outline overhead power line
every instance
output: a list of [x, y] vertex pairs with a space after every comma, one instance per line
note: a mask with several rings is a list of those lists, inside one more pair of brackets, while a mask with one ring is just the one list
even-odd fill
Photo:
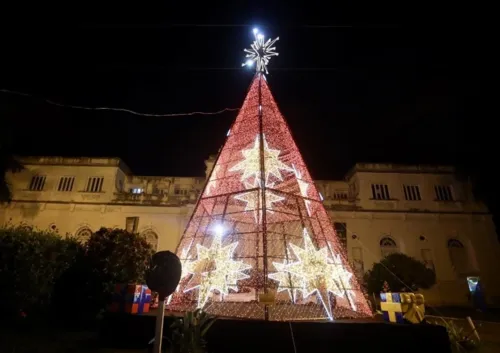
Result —
[[[193, 23], [161, 23], [153, 24], [149, 23], [141, 24], [129, 24], [125, 23], [123, 24], [89, 23], [81, 24], [81, 27], [88, 28], [153, 28], [172, 28], [176, 27], [181, 28], [193, 28], [200, 27], [205, 28], [210, 27], [217, 28], [215, 27], [224, 28], [253, 27], [257, 25], [245, 24], [215, 24]], [[306, 24], [302, 25], [258, 25], [258, 27], [265, 28], [306, 28], [315, 29], [338, 28], [363, 28], [367, 29], [382, 28], [396, 28], [400, 26], [393, 24], [365, 24], [361, 25], [343, 24]]]
[[[158, 114], [154, 113], [144, 113], [124, 108], [104, 107], [98, 107], [80, 106], [60, 103], [48, 99], [42, 98], [41, 100], [48, 104], [60, 107], [75, 109], [85, 110], [100, 111], [112, 111], [123, 112], [140, 116], [151, 117], [178, 117], [182, 116], [205, 115], [216, 115], [221, 114], [228, 111], [239, 111], [239, 108], [225, 108], [218, 111], [212, 112], [203, 112], [199, 111], [183, 113], [162, 113]], [[33, 98], [35, 98], [32, 94], [16, 91], [5, 89], [0, 89], [0, 92], [4, 93]]]

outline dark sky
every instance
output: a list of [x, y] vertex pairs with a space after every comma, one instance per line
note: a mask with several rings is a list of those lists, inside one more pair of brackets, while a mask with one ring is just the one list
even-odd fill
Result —
[[240, 66], [244, 56], [242, 50], [250, 44], [252, 26], [257, 26], [268, 36], [281, 36], [277, 45], [280, 56], [272, 60], [268, 80], [279, 105], [289, 124], [312, 174], [317, 179], [339, 178], [356, 162], [452, 163], [481, 175], [479, 168], [489, 157], [493, 134], [491, 116], [482, 112], [481, 77], [486, 70], [483, 63], [485, 40], [480, 27], [480, 9], [455, 7], [444, 9], [422, 5], [405, 8], [360, 6], [355, 12], [316, 6], [310, 2], [295, 6], [225, 5], [211, 2], [200, 6], [192, 2], [173, 7], [167, 1], [130, 7], [121, 3], [105, 8], [99, 5], [68, 3], [62, 7], [45, 5], [28, 13], [16, 8], [6, 19], [7, 38], [2, 44], [1, 87], [33, 94], [31, 98], [0, 93], [0, 112], [8, 130], [14, 135], [13, 151], [21, 155], [116, 156], [123, 158], [136, 174], [151, 175], [203, 175], [205, 158], [218, 150], [236, 113], [232, 112], [214, 116], [168, 117], [143, 117], [124, 113], [85, 111], [46, 105], [40, 97], [72, 105], [119, 107], [150, 113], [169, 113], [216, 110], [240, 107], [253, 74]]

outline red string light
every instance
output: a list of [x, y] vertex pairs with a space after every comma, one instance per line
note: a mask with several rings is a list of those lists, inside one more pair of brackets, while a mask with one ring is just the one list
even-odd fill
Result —
[[[257, 74], [216, 162], [215, 166], [178, 247], [177, 253], [188, 270], [184, 272], [177, 292], [170, 298], [168, 308], [176, 311], [192, 310], [199, 307], [214, 315], [245, 318], [277, 320], [312, 320], [370, 316], [371, 312], [364, 294], [347, 260], [346, 255], [295, 142], [262, 74]], [[235, 250], [229, 256], [220, 249], [230, 248]], [[190, 285], [194, 277], [200, 285], [197, 289]], [[264, 297], [273, 298], [272, 303], [261, 301]], [[203, 249], [203, 260], [198, 254]], [[229, 273], [232, 267], [238, 273]]]

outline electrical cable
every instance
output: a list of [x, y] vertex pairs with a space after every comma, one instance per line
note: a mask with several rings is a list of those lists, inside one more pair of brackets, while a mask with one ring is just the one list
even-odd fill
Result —
[[[239, 111], [239, 108], [225, 108], [218, 111], [212, 112], [203, 112], [199, 111], [183, 113], [167, 113], [163, 114], [143, 113], [128, 109], [124, 108], [102, 107], [95, 107], [81, 106], [65, 104], [53, 101], [48, 99], [42, 98], [43, 101], [48, 104], [65, 108], [78, 109], [82, 110], [105, 111], [114, 111], [123, 112], [140, 116], [153, 117], [177, 117], [182, 116], [205, 115], [216, 115], [221, 114], [227, 111]], [[28, 97], [35, 98], [32, 94], [16, 91], [5, 89], [0, 89], [0, 92], [5, 93]]]

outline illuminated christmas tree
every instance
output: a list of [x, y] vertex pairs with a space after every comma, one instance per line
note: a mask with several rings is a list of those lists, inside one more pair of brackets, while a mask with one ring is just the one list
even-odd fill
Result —
[[245, 65], [257, 62], [257, 71], [242, 107], [217, 158], [211, 174], [178, 246], [177, 253], [183, 265], [182, 278], [177, 290], [168, 300], [168, 309], [178, 311], [193, 310], [197, 308], [218, 316], [273, 320], [314, 320], [370, 316], [371, 312], [357, 280], [347, 261], [345, 251], [336, 235], [330, 219], [288, 127], [272, 95], [264, 75], [270, 56], [277, 55], [272, 45], [278, 39], [265, 41], [262, 35], [255, 32], [256, 37], [248, 56], [251, 60]]

